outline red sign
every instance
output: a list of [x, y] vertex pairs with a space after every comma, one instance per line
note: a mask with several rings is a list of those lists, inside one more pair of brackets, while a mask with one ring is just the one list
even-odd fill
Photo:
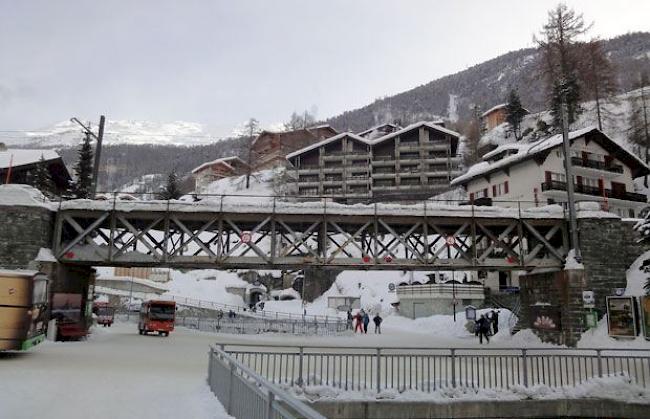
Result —
[[391, 263], [393, 260], [394, 259], [390, 256], [385, 256], [384, 261], [387, 263]]
[[450, 247], [455, 245], [455, 237], [453, 236], [446, 236], [445, 241], [448, 247], [449, 245]]
[[366, 255], [365, 257], [364, 255], [362, 259], [364, 263], [369, 263], [371, 262], [371, 258], [370, 257]]
[[75, 256], [74, 252], [69, 252], [65, 253], [64, 257], [67, 259], [75, 258], [73, 257]]
[[250, 243], [252, 239], [252, 236], [251, 232], [247, 231], [243, 231], [245, 232], [242, 232], [240, 238], [241, 242], [246, 244]]

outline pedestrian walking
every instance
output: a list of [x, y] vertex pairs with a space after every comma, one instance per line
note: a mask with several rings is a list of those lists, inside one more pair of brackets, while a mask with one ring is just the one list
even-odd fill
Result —
[[381, 334], [381, 327], [380, 327], [383, 320], [378, 313], [373, 317], [373, 321], [375, 325], [375, 334]]
[[492, 325], [493, 331], [493, 335], [496, 335], [498, 332], [498, 323], [499, 321], [498, 316], [499, 312], [497, 311], [492, 310], [491, 313], [491, 318], [490, 318]]
[[489, 321], [486, 317], [485, 315], [481, 315], [478, 321], [477, 322], [478, 333], [480, 344], [482, 344], [483, 338], [484, 336], [486, 340], [486, 343], [489, 343], [489, 338], [488, 333], [490, 329], [490, 325]]
[[369, 315], [364, 311], [363, 312], [363, 325], [364, 333], [366, 333], [367, 335], [368, 329], [368, 325], [370, 321]]
[[348, 309], [347, 313], [347, 317], [346, 330], [351, 330], [353, 326], [353, 320], [352, 309]]
[[363, 328], [362, 323], [363, 319], [361, 313], [362, 312], [357, 312], [354, 317], [355, 323], [355, 328], [354, 330], [355, 334], [358, 330], [361, 333], [363, 333]]

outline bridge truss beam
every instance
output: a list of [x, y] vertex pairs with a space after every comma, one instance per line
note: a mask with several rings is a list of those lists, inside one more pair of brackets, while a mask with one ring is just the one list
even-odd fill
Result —
[[546, 268], [561, 268], [568, 249], [566, 221], [562, 218], [478, 217], [471, 216], [445, 217], [430, 216], [310, 214], [222, 212], [140, 211], [61, 209], [57, 215], [54, 243], [55, 254], [60, 262], [104, 266], [158, 266], [227, 269], [231, 268], [300, 269], [307, 267], [378, 270], [511, 270]]

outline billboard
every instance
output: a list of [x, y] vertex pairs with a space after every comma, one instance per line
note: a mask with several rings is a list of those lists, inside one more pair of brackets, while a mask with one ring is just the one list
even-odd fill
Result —
[[641, 307], [641, 314], [643, 322], [643, 334], [646, 340], [650, 340], [650, 296], [644, 296], [640, 297]]
[[613, 337], [634, 338], [637, 334], [637, 326], [636, 312], [634, 304], [634, 297], [620, 297], [608, 296], [607, 301], [608, 327], [608, 334]]

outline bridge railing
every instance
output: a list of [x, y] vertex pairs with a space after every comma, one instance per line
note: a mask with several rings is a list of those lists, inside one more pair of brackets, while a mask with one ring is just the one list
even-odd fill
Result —
[[[243, 316], [238, 316], [231, 318], [225, 316], [221, 319], [212, 317], [188, 316], [180, 314], [176, 316], [175, 325], [202, 331], [215, 333], [240, 334], [281, 333], [285, 334], [333, 336], [343, 333], [348, 329], [345, 321], [332, 319], [327, 322], [310, 321], [293, 319], [262, 319]], [[116, 314], [117, 320], [125, 322], [138, 322], [138, 313], [129, 313], [121, 312]]]
[[211, 347], [209, 352], [208, 381], [209, 387], [224, 407], [228, 414], [237, 418], [256, 419], [326, 419], [322, 415], [275, 384], [270, 382], [252, 369], [237, 360], [219, 348]]
[[274, 383], [293, 386], [315, 385], [332, 387], [343, 390], [373, 390], [379, 392], [386, 390], [432, 392], [438, 389], [460, 387], [479, 389], [510, 389], [514, 387], [530, 387], [541, 385], [553, 388], [577, 386], [591, 379], [610, 376], [623, 376], [633, 384], [646, 388], [650, 387], [650, 350], [576, 349], [493, 349], [457, 348], [405, 348], [278, 346], [269, 345], [264, 347], [248, 345], [221, 345], [228, 354]]

